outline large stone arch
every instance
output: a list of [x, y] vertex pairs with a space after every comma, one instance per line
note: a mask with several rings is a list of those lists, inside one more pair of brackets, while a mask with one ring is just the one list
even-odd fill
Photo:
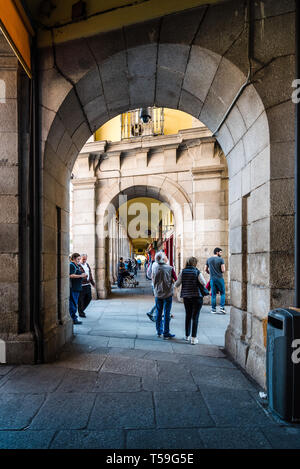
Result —
[[[208, 8], [198, 8], [108, 33], [59, 45], [43, 51], [40, 70], [43, 161], [43, 258], [44, 262], [43, 303], [44, 332], [49, 344], [45, 357], [70, 335], [70, 326], [57, 327], [55, 288], [55, 274], [49, 274], [48, 263], [55, 252], [55, 207], [60, 206], [63, 216], [62, 228], [65, 232], [64, 253], [67, 257], [68, 243], [67, 227], [68, 205], [67, 182], [79, 150], [93, 131], [113, 116], [137, 106], [157, 105], [183, 110], [198, 118], [214, 132], [226, 116], [216, 136], [227, 158], [229, 175], [231, 270], [231, 295], [233, 304], [230, 327], [227, 332], [226, 347], [233, 357], [263, 384], [265, 364], [265, 334], [266, 316], [270, 307], [290, 301], [293, 285], [292, 275], [293, 255], [289, 248], [293, 243], [293, 192], [289, 183], [293, 173], [292, 145], [293, 137], [293, 106], [290, 101], [290, 80], [293, 74], [294, 44], [291, 32], [294, 14], [290, 8], [263, 19], [265, 28], [260, 32], [260, 15], [256, 13], [254, 52], [261, 65], [254, 68], [250, 84], [241, 89], [247, 80], [249, 69], [247, 42], [249, 38], [245, 2], [232, 1]], [[62, 324], [68, 324], [67, 299], [67, 271], [64, 275]], [[287, 26], [278, 37], [273, 35], [279, 13]], [[244, 301], [244, 288], [248, 288], [247, 305]], [[280, 160], [283, 148], [285, 152], [285, 164]], [[230, 114], [225, 113], [234, 102]], [[285, 271], [279, 273], [282, 262]], [[247, 250], [242, 246], [247, 241]], [[266, 48], [271, 42], [274, 47]]]
[[127, 177], [121, 179], [121, 188], [118, 182], [110, 187], [109, 193], [103, 196], [100, 194], [96, 195], [96, 243], [97, 247], [96, 254], [96, 273], [98, 297], [102, 298], [106, 298], [108, 291], [108, 282], [105, 249], [106, 235], [104, 228], [120, 205], [128, 200], [139, 197], [148, 197], [156, 199], [167, 205], [173, 213], [175, 220], [176, 234], [180, 240], [180, 251], [183, 252], [185, 245], [190, 245], [191, 228], [190, 224], [193, 219], [192, 202], [186, 192], [176, 182], [165, 176], [155, 175], [150, 176]]

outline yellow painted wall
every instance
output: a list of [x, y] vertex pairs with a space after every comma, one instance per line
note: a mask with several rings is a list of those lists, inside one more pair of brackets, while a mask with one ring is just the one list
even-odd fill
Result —
[[[164, 124], [164, 135], [170, 135], [178, 133], [179, 130], [188, 129], [193, 127], [192, 116], [184, 112], [167, 108], [164, 108], [165, 117]], [[99, 129], [95, 133], [95, 140], [100, 141], [102, 140], [113, 141], [113, 142], [121, 140], [121, 119], [120, 115], [119, 115], [109, 121], [105, 124]]]
[[120, 115], [119, 115], [105, 123], [102, 127], [96, 131], [94, 135], [96, 141], [106, 140], [115, 142], [116, 141], [120, 141], [121, 139], [121, 120]]
[[192, 116], [184, 112], [171, 109], [165, 108], [165, 117], [164, 134], [169, 135], [176, 134], [180, 130], [192, 128]]

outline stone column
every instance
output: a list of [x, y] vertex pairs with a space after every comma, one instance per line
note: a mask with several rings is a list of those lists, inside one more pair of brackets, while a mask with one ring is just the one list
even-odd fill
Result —
[[[24, 119], [28, 119], [28, 101], [29, 97], [28, 88], [21, 90], [21, 76], [23, 72], [19, 68], [18, 61], [4, 38], [0, 32], [0, 168], [0, 280], [0, 363], [34, 363], [34, 343], [30, 328], [30, 312], [29, 301], [24, 304], [19, 278], [22, 273], [21, 256], [20, 233], [21, 205], [22, 200], [20, 191], [22, 176], [28, 168], [28, 152], [26, 126], [23, 121], [21, 126], [18, 117], [21, 108], [24, 113]], [[28, 288], [28, 275], [24, 275], [21, 280], [27, 281], [26, 288]], [[22, 220], [25, 231], [27, 220]], [[23, 82], [28, 84], [26, 76]]]
[[92, 270], [95, 279], [96, 260], [95, 247], [96, 240], [95, 217], [96, 204], [95, 203], [95, 186], [96, 180], [95, 176], [90, 178], [80, 179], [73, 179], [72, 182], [74, 188], [73, 197], [73, 244], [74, 252], [85, 253], [88, 255], [88, 262]]

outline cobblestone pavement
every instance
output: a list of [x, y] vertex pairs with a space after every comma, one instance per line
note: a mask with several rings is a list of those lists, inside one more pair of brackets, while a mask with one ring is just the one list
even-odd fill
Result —
[[129, 290], [114, 290], [111, 299], [92, 302], [82, 325], [76, 327], [73, 342], [65, 347], [56, 363], [33, 366], [0, 366], [0, 449], [17, 448], [77, 448], [135, 449], [268, 448], [300, 448], [300, 427], [279, 423], [264, 408], [258, 397], [259, 387], [245, 376], [226, 356], [222, 347], [229, 316], [211, 315], [207, 306], [201, 311], [199, 345], [191, 345], [183, 341], [184, 308], [182, 304], [174, 302], [171, 329], [177, 336], [172, 340], [165, 340], [155, 337], [155, 326], [145, 314], [154, 302], [149, 286], [140, 273], [140, 288]]

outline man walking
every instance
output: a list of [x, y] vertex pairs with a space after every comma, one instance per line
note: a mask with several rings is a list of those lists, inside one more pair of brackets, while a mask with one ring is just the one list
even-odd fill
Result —
[[82, 280], [82, 289], [79, 296], [78, 306], [78, 310], [79, 316], [84, 318], [86, 317], [85, 310], [88, 306], [92, 298], [91, 285], [95, 288], [95, 284], [89, 264], [87, 262], [87, 254], [81, 254], [81, 260], [80, 267], [81, 271], [88, 276]]
[[[154, 292], [156, 307], [157, 310], [156, 323], [157, 336], [159, 337], [163, 334], [164, 339], [170, 339], [175, 337], [175, 334], [171, 334], [169, 329], [170, 321], [170, 314], [172, 305], [173, 287], [174, 280], [172, 274], [173, 268], [165, 263], [165, 255], [160, 252], [155, 255], [155, 261], [157, 264], [153, 270], [152, 277]], [[162, 325], [162, 315], [164, 311], [164, 320]]]
[[[226, 314], [225, 307], [225, 285], [223, 275], [225, 271], [225, 267], [224, 260], [222, 257], [222, 249], [217, 246], [214, 250], [214, 256], [208, 258], [206, 263], [205, 270], [210, 276], [211, 298], [211, 313], [214, 314]], [[216, 307], [216, 296], [219, 291], [221, 295], [220, 305], [220, 309], [219, 313], [217, 312]]]

